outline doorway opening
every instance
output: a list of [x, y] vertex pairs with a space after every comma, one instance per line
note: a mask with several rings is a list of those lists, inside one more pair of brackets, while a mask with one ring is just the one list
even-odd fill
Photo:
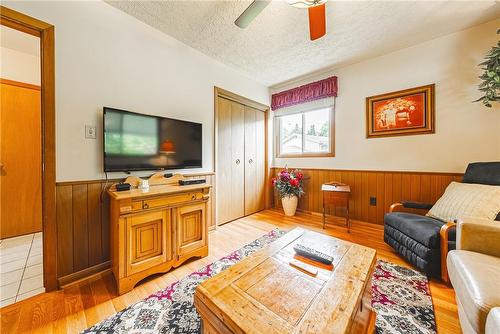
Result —
[[40, 85], [41, 77], [40, 41], [38, 37], [1, 25], [0, 30], [1, 65], [0, 70], [0, 110], [0, 162], [0, 256], [2, 267], [0, 273], [2, 293], [0, 304], [4, 306], [43, 292], [42, 233], [42, 180], [41, 93]]
[[0, 65], [1, 112], [0, 117], [0, 255], [1, 307], [11, 304], [43, 292], [57, 289], [56, 268], [57, 258], [55, 196], [55, 105], [54, 72], [54, 26], [0, 5], [1, 60]]

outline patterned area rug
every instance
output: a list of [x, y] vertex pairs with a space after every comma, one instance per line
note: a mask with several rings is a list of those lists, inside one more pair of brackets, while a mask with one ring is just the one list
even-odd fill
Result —
[[[130, 333], [134, 334], [145, 333], [179, 334], [190, 333], [201, 333], [201, 322], [193, 303], [193, 297], [196, 286], [207, 279], [221, 272], [282, 236], [286, 232], [276, 229], [238, 250], [192, 273], [185, 278], [130, 306], [81, 333]], [[372, 304], [377, 313], [377, 333], [435, 333], [435, 325], [433, 308], [426, 277], [412, 270], [386, 262], [379, 261], [375, 270], [372, 289]]]
[[427, 277], [417, 271], [388, 262], [379, 260], [374, 273], [372, 283], [372, 306], [377, 315], [376, 318], [376, 333], [394, 333], [419, 334], [436, 333], [436, 326], [433, 306], [428, 283]]
[[132, 305], [86, 330], [82, 333], [127, 333], [136, 334], [151, 333], [174, 334], [201, 333], [201, 323], [193, 302], [194, 291], [198, 284], [230, 267], [249, 255], [260, 249], [282, 236], [286, 232], [275, 229], [244, 247], [192, 273], [185, 278]]

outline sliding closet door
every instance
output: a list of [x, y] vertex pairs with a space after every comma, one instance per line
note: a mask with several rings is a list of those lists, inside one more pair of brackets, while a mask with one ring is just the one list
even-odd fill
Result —
[[217, 162], [217, 216], [218, 224], [222, 224], [241, 217], [244, 215], [244, 183], [245, 179], [244, 168], [244, 126], [244, 106], [240, 104], [221, 97], [218, 97], [218, 127], [217, 131], [218, 135], [217, 143], [218, 147]]
[[264, 201], [265, 177], [265, 115], [262, 111], [246, 106], [245, 107], [245, 184], [245, 216], [264, 209], [265, 203]]

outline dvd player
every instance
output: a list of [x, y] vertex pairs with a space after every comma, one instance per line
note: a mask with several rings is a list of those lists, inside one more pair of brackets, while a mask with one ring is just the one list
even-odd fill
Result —
[[183, 186], [186, 185], [191, 185], [207, 183], [205, 179], [188, 179], [186, 180], [179, 180], [179, 185]]

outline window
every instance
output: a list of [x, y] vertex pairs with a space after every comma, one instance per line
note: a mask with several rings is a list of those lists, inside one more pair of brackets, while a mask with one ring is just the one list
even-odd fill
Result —
[[333, 126], [334, 122], [333, 107], [328, 107], [287, 115], [278, 116], [275, 118], [277, 129], [277, 157], [324, 156], [334, 156], [334, 141]]

